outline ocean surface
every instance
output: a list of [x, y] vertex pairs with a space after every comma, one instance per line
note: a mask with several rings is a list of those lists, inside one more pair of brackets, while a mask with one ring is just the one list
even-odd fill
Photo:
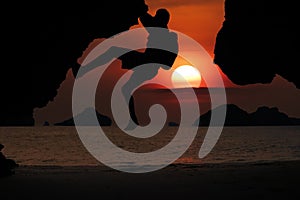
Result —
[[[218, 163], [267, 162], [278, 161], [300, 160], [300, 126], [271, 126], [269, 127], [225, 127], [217, 143], [210, 153], [203, 159], [198, 159], [198, 153], [207, 129], [203, 127], [199, 128], [196, 138], [185, 153], [173, 163], [187, 164]], [[48, 127], [0, 127], [0, 141], [5, 147], [2, 151], [6, 157], [13, 159], [21, 165], [50, 166], [97, 166], [103, 164], [91, 155], [80, 140], [75, 127], [66, 127], [50, 126]], [[167, 127], [158, 134], [148, 139], [141, 139], [133, 138], [125, 134], [116, 127], [103, 127], [103, 130], [111, 141], [118, 146], [125, 150], [133, 152], [142, 153], [154, 151], [163, 147], [170, 142], [176, 133], [178, 127]], [[127, 163], [120, 162], [115, 164], [123, 165]]]

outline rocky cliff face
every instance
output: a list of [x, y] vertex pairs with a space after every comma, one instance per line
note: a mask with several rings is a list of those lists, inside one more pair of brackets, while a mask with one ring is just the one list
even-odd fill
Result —
[[138, 23], [138, 18], [141, 14], [146, 13], [144, 0], [135, 0], [121, 1], [111, 0], [94, 2], [90, 1], [81, 1], [67, 5], [63, 5], [51, 3], [43, 3], [31, 5], [27, 2], [22, 4], [10, 3], [6, 4], [7, 16], [2, 16], [2, 48], [5, 52], [2, 56], [2, 77], [0, 81], [1, 88], [0, 125], [4, 126], [15, 125], [33, 125], [34, 122], [32, 114], [35, 107], [43, 107], [56, 96], [57, 90], [64, 79], [68, 70], [72, 68], [75, 74], [79, 66], [77, 60], [90, 42], [97, 38], [109, 37], [122, 31], [128, 30], [131, 26]]
[[289, 0], [283, 1], [261, 0], [250, 0], [246, 1], [236, 0], [225, 0], [225, 20], [222, 27], [217, 36], [216, 40], [214, 61], [233, 82], [240, 85], [259, 83], [270, 83], [275, 76], [277, 74], [295, 84], [297, 88], [300, 88], [300, 80], [297, 73], [297, 68], [299, 68], [299, 62], [300, 44], [299, 40], [300, 34], [298, 27], [299, 21], [299, 15], [298, 6], [296, 6], [296, 1]]

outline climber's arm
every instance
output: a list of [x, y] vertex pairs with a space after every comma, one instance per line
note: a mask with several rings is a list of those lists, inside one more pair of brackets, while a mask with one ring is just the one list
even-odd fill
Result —
[[154, 17], [152, 16], [148, 13], [145, 14], [140, 17], [140, 20], [143, 26], [146, 27], [154, 27]]

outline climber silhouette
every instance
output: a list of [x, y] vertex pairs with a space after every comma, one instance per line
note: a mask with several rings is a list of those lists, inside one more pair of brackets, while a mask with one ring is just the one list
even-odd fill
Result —
[[[170, 14], [168, 10], [163, 8], [157, 10], [155, 16], [151, 16], [148, 12], [144, 15], [140, 16], [140, 21], [148, 33], [147, 46], [158, 46], [163, 46], [170, 51], [160, 49], [146, 48], [144, 52], [136, 51], [114, 46], [110, 48], [105, 52], [84, 66], [83, 65], [77, 77], [80, 77], [89, 71], [112, 60], [117, 55], [123, 55], [117, 58], [122, 61], [122, 68], [125, 69], [132, 70], [133, 72], [129, 79], [122, 88], [122, 92], [126, 101], [129, 102], [129, 108], [131, 120], [125, 130], [132, 130], [139, 125], [136, 115], [134, 105], [134, 98], [131, 92], [144, 82], [153, 78], [157, 75], [160, 68], [167, 70], [171, 68], [177, 56], [178, 50], [178, 41], [177, 34], [168, 30], [168, 25], [170, 18]], [[160, 28], [159, 30], [151, 28], [152, 27]]]

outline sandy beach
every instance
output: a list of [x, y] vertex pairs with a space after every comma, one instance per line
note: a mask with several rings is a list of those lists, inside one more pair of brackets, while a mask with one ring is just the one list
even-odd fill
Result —
[[300, 186], [300, 161], [289, 161], [285, 162], [280, 162], [225, 164], [184, 165], [178, 164], [169, 166], [161, 170], [149, 173], [139, 174], [132, 174], [116, 171], [102, 166], [97, 167], [93, 166], [72, 166], [68, 167], [50, 166], [20, 166], [12, 177], [0, 178], [0, 194], [1, 198], [6, 197], [10, 199], [28, 198], [31, 199], [70, 199], [74, 198], [79, 199], [196, 199], [206, 199], [227, 198], [250, 199], [274, 199], [272, 198], [296, 199], [300, 197], [299, 184]]
[[[151, 200], [162, 199], [218, 199], [222, 198], [235, 199], [300, 199], [300, 186], [299, 127], [245, 127], [241, 128], [226, 127], [213, 151], [203, 160], [197, 159], [198, 153], [202, 139], [204, 129], [200, 129], [199, 133], [187, 152], [174, 163], [160, 170], [142, 174], [132, 174], [114, 170], [96, 161], [87, 151], [81, 143], [73, 127], [43, 127], [41, 128], [5, 128], [1, 129], [0, 139], [5, 145], [3, 153], [9, 158], [16, 160], [20, 167], [16, 169], [15, 174], [9, 177], [0, 178], [0, 199], [7, 199], [118, 199], [147, 199]], [[115, 129], [107, 128], [107, 133], [116, 134], [113, 139], [129, 150], [141, 151], [141, 147], [153, 148], [150, 144], [162, 145], [168, 140], [167, 136], [158, 138], [154, 142], [142, 143], [131, 142], [117, 135]], [[166, 134], [175, 132], [171, 127]]]

